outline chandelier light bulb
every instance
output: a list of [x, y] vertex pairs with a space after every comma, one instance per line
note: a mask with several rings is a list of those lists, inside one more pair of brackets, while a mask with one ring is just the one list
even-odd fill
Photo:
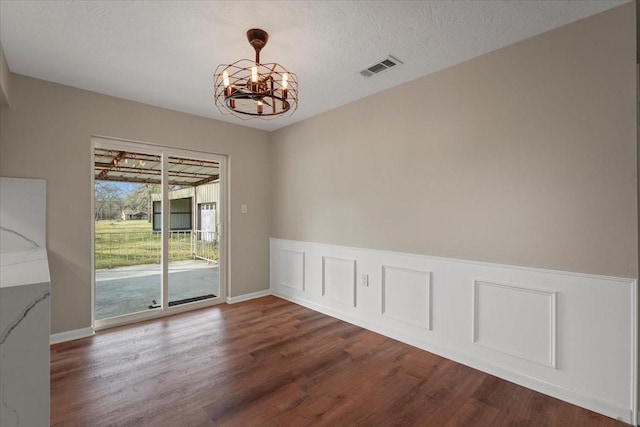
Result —
[[288, 108], [288, 104], [286, 100], [287, 99], [288, 91], [288, 75], [289, 74], [285, 73], [282, 76], [282, 87], [281, 91], [282, 95], [282, 109], [285, 110]]
[[258, 81], [258, 73], [257, 66], [253, 66], [251, 69], [251, 79], [253, 83], [257, 83]]
[[224, 90], [224, 94], [227, 99], [231, 94], [232, 89], [231, 89], [229, 81], [229, 75], [227, 71], [224, 71], [223, 76], [223, 83], [225, 88]]

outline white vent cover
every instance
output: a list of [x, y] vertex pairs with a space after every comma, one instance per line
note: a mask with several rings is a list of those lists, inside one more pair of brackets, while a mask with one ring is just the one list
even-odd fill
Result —
[[360, 71], [360, 74], [365, 77], [369, 77], [387, 70], [398, 65], [403, 64], [403, 62], [394, 57], [390, 55], [389, 56], [366, 68]]

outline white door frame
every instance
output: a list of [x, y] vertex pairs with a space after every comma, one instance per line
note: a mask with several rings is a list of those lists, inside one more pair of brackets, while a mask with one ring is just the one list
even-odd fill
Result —
[[[229, 243], [228, 226], [228, 176], [227, 169], [228, 165], [227, 156], [193, 150], [165, 146], [143, 142], [132, 141], [99, 136], [91, 136], [91, 174], [90, 178], [92, 226], [91, 224], [91, 304], [92, 326], [96, 330], [127, 324], [215, 305], [225, 301], [228, 288], [229, 260], [228, 253]], [[135, 152], [140, 151], [154, 155], [162, 156], [162, 177], [161, 181], [162, 197], [162, 258], [161, 262], [162, 306], [158, 309], [133, 313], [106, 319], [95, 319], [95, 301], [96, 297], [95, 268], [95, 199], [94, 153], [96, 148]], [[222, 208], [219, 212], [220, 218], [219, 241], [219, 290], [220, 295], [214, 298], [169, 307], [168, 290], [168, 245], [170, 208], [164, 205], [168, 198], [168, 172], [167, 165], [169, 156], [188, 157], [200, 160], [214, 161], [219, 163], [219, 204]]]

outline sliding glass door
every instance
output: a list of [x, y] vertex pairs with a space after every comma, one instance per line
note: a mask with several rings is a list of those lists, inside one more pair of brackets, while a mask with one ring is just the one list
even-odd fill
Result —
[[224, 235], [221, 231], [224, 220], [224, 185], [225, 157], [131, 142], [93, 138], [94, 224], [94, 307], [94, 326], [99, 328], [221, 302], [224, 291]]

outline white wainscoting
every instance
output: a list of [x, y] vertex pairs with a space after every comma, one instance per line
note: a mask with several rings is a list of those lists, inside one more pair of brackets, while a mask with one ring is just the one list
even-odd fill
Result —
[[356, 260], [350, 259], [344, 259], [322, 256], [323, 268], [323, 295], [326, 296], [334, 302], [349, 307], [356, 307]]
[[555, 368], [556, 364], [556, 292], [539, 290], [533, 288], [474, 281], [474, 343], [498, 351]]
[[304, 291], [304, 252], [289, 250], [283, 250], [278, 254], [282, 257], [281, 262], [291, 267], [283, 272], [280, 283], [281, 286], [289, 287], [297, 290]]
[[636, 327], [637, 317], [636, 280], [520, 267], [313, 243], [271, 239], [271, 292], [275, 295], [544, 393], [629, 423], [636, 423]]
[[431, 289], [430, 284], [430, 273], [383, 265], [382, 270], [381, 295], [382, 315], [427, 329], [431, 329], [430, 322], [431, 313], [430, 300]]

